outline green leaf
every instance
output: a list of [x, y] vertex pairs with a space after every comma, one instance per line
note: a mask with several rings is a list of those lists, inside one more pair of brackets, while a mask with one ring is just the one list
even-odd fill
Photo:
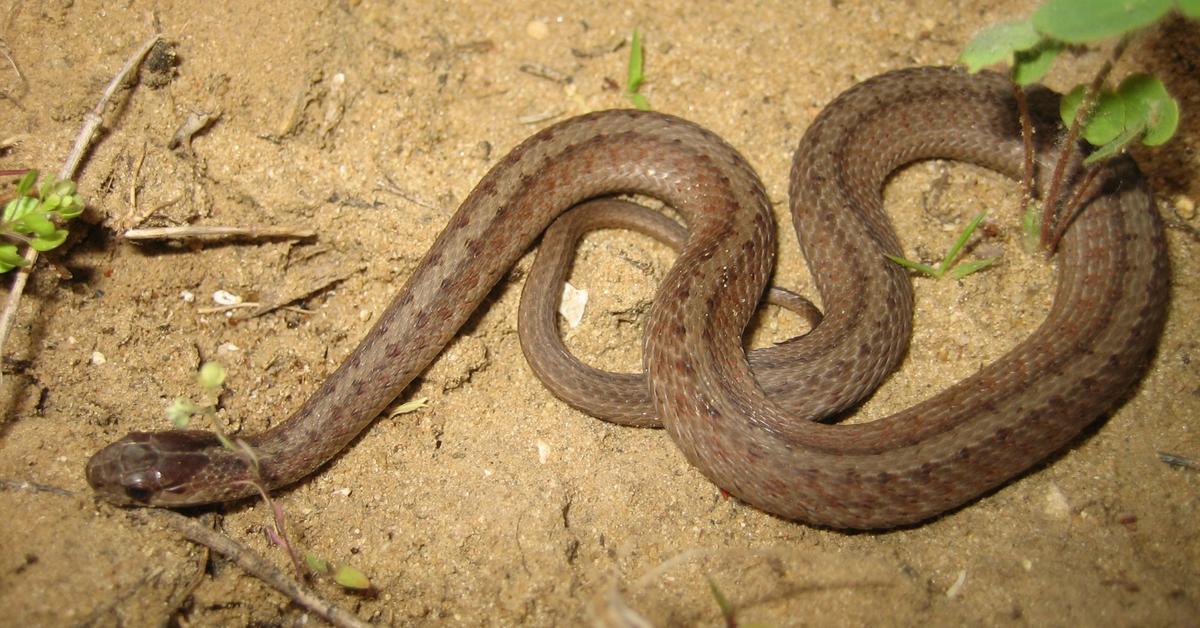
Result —
[[44, 214], [36, 211], [32, 211], [13, 222], [13, 228], [17, 231], [36, 234], [39, 237], [50, 237], [55, 233], [56, 227]]
[[26, 196], [36, 182], [38, 177], [38, 170], [29, 170], [22, 178], [19, 182], [17, 188], [17, 196]]
[[360, 571], [353, 567], [347, 566], [339, 566], [333, 577], [334, 581], [342, 587], [359, 590], [371, 589], [371, 584], [368, 578]]
[[986, 259], [976, 260], [969, 262], [965, 262], [954, 267], [949, 273], [952, 278], [956, 280], [961, 279], [969, 275], [994, 265], [995, 258], [984, 258]]
[[1035, 11], [1032, 17], [1033, 24], [1037, 30], [1045, 35], [1070, 43], [1085, 43], [1122, 35], [1146, 26], [1158, 20], [1171, 9], [1175, 0], [1048, 0]]
[[923, 263], [917, 262], [898, 256], [884, 254], [888, 259], [904, 267], [931, 277], [938, 277], [938, 271], [934, 268]]
[[627, 83], [626, 90], [628, 94], [636, 93], [644, 79], [643, 68], [643, 53], [641, 39], [639, 31], [634, 29], [632, 36], [630, 55], [628, 63]]
[[1178, 0], [1178, 7], [1183, 15], [1192, 19], [1200, 18], [1200, 0]]
[[311, 553], [305, 552], [304, 559], [309, 568], [314, 572], [320, 574], [328, 574], [330, 570], [330, 565], [327, 561]]
[[68, 231], [64, 229], [56, 229], [47, 235], [40, 235], [30, 241], [30, 246], [40, 252], [45, 252], [58, 247], [64, 242], [68, 235]]
[[1127, 124], [1143, 124], [1146, 132], [1142, 142], [1149, 146], [1158, 146], [1170, 139], [1177, 128], [1179, 120], [1179, 104], [1170, 95], [1159, 78], [1144, 74], [1134, 74], [1122, 81], [1117, 91], [1125, 103]]
[[1091, 165], [1110, 158], [1120, 153], [1141, 134], [1145, 131], [1145, 126], [1143, 122], [1127, 128], [1119, 135], [1090, 153], [1084, 160], [1084, 165]]
[[83, 212], [84, 206], [82, 199], [77, 193], [71, 195], [62, 197], [62, 203], [54, 213], [65, 220], [69, 220], [79, 216]]
[[637, 109], [644, 111], [650, 111], [651, 107], [647, 99], [640, 93], [633, 92], [628, 94], [628, 97]]
[[25, 266], [29, 263], [20, 255], [16, 246], [12, 244], [0, 244], [0, 272], [6, 272], [12, 268]]
[[1022, 218], [1022, 245], [1025, 251], [1031, 254], [1038, 250], [1040, 243], [1040, 234], [1042, 210], [1040, 203], [1031, 203], [1026, 209]]
[[76, 190], [76, 186], [74, 182], [69, 180], [59, 180], [50, 188], [50, 193], [65, 197], [75, 194]]
[[645, 111], [651, 110], [648, 100], [637, 91], [644, 80], [643, 63], [644, 59], [640, 33], [635, 29], [632, 35], [631, 49], [628, 65], [626, 95], [636, 108]]
[[[1125, 102], [1113, 92], [1106, 90], [1101, 92], [1090, 115], [1082, 124], [1082, 135], [1090, 143], [1095, 146], [1103, 145], [1111, 141], [1122, 133], [1126, 126]], [[1060, 114], [1064, 123], [1069, 126], [1073, 121], [1082, 102], [1085, 86], [1079, 85], [1063, 98], [1060, 104]]]
[[1028, 50], [1017, 53], [1011, 71], [1012, 79], [1019, 85], [1026, 86], [1040, 81], [1048, 72], [1053, 63], [1063, 48], [1063, 44], [1054, 40], [1043, 40], [1040, 45]]
[[9, 202], [6, 206], [4, 216], [4, 221], [10, 223], [16, 222], [20, 220], [36, 209], [38, 205], [37, 199], [27, 196], [23, 196]]
[[983, 211], [976, 215], [959, 236], [954, 244], [948, 251], [937, 271], [937, 276], [942, 276], [952, 265], [965, 245], [979, 225], [986, 216], [986, 211]]
[[960, 55], [959, 61], [966, 65], [969, 72], [974, 73], [987, 66], [1002, 62], [1012, 65], [1017, 52], [1029, 50], [1037, 45], [1041, 40], [1041, 36], [1034, 30], [1032, 22], [1028, 19], [995, 24], [980, 31], [969, 41]]

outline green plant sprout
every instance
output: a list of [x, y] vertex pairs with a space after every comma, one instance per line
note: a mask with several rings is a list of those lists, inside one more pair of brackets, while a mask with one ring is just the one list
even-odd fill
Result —
[[367, 576], [357, 569], [347, 565], [333, 566], [327, 561], [310, 553], [305, 553], [304, 559], [311, 571], [324, 576], [332, 576], [333, 581], [344, 588], [358, 590], [370, 590], [372, 586]]
[[[84, 207], [84, 203], [71, 180], [58, 180], [51, 173], [38, 185], [38, 170], [27, 170], [18, 183], [15, 197], [7, 201], [0, 224], [0, 237], [27, 245], [40, 252], [48, 251], [62, 245], [69, 232], [60, 225], [80, 215]], [[19, 253], [17, 244], [10, 242], [0, 244], [0, 273], [28, 265], [28, 261]]]
[[648, 112], [651, 108], [647, 99], [638, 91], [645, 78], [643, 71], [644, 57], [640, 33], [636, 28], [633, 32], [627, 71], [627, 80], [625, 94], [637, 109]]
[[[1200, 0], [1047, 0], [1027, 19], [997, 24], [983, 30], [965, 47], [960, 59], [971, 73], [995, 63], [1008, 63], [1019, 108], [1026, 151], [1025, 174], [1026, 241], [1036, 241], [1052, 252], [1081, 205], [1081, 200], [1098, 171], [1091, 168], [1073, 198], [1060, 208], [1059, 191], [1075, 140], [1080, 135], [1096, 148], [1083, 162], [1088, 167], [1120, 154], [1139, 138], [1147, 146], [1158, 146], [1172, 137], [1178, 125], [1179, 107], [1158, 78], [1139, 73], [1125, 79], [1115, 90], [1103, 87], [1109, 73], [1134, 34], [1160, 20], [1174, 9], [1191, 19], [1200, 18]], [[1031, 125], [1022, 87], [1043, 79], [1060, 51], [1068, 45], [1088, 44], [1115, 37], [1120, 38], [1109, 58], [1088, 85], [1079, 85], [1061, 100], [1060, 116], [1069, 131], [1041, 208], [1031, 201], [1032, 162]]]
[[936, 268], [923, 263], [913, 261], [903, 257], [891, 255], [885, 255], [888, 259], [904, 267], [933, 278], [939, 279], [947, 275], [956, 280], [960, 279], [991, 266], [995, 262], [995, 258], [988, 258], [955, 265], [954, 263], [966, 244], [986, 215], [986, 211], [978, 213], [964, 229]]
[[[207, 418], [217, 438], [224, 447], [237, 453], [246, 462], [251, 472], [251, 482], [272, 511], [274, 528], [267, 531], [269, 538], [287, 552], [298, 575], [304, 579], [310, 572], [326, 576], [332, 570], [328, 561], [306, 552], [302, 563], [297, 550], [287, 535], [284, 509], [271, 499], [268, 488], [262, 477], [258, 456], [250, 445], [242, 439], [232, 439], [225, 433], [216, 417], [216, 407], [226, 379], [226, 369], [218, 362], [205, 362], [199, 370], [197, 381], [203, 392], [204, 397], [200, 404], [185, 398], [178, 398], [167, 408], [167, 415], [178, 429], [186, 428], [195, 417], [200, 416]], [[351, 566], [340, 566], [333, 572], [333, 580], [342, 587], [357, 590], [367, 590], [372, 586], [369, 580], [362, 572]], [[306, 564], [311, 571], [305, 569]]]

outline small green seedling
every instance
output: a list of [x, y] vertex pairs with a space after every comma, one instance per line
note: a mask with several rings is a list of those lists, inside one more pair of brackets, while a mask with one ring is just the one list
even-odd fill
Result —
[[[205, 362], [199, 370], [197, 381], [204, 394], [203, 402], [197, 403], [185, 398], [178, 398], [167, 408], [167, 415], [178, 429], [186, 428], [195, 417], [200, 416], [207, 418], [222, 446], [237, 453], [244, 459], [251, 469], [252, 483], [272, 512], [274, 527], [265, 529], [272, 542], [283, 548], [288, 554], [298, 575], [302, 578], [308, 574], [302, 565], [307, 564], [311, 571], [324, 575], [330, 571], [329, 563], [309, 553], [305, 554], [303, 564], [299, 559], [297, 550], [287, 536], [284, 509], [270, 497], [269, 490], [262, 478], [258, 456], [250, 445], [241, 439], [232, 439], [225, 434], [216, 416], [216, 408], [227, 374], [226, 369], [218, 362]], [[333, 574], [334, 581], [344, 588], [362, 590], [372, 588], [369, 580], [361, 571], [349, 566], [341, 566]]]
[[[80, 215], [84, 207], [84, 201], [76, 192], [76, 184], [67, 180], [60, 181], [50, 174], [39, 185], [37, 170], [28, 170], [17, 184], [16, 196], [6, 203], [0, 225], [0, 237], [26, 245], [41, 253], [62, 245], [69, 232], [59, 226]], [[28, 265], [27, 261], [18, 251], [17, 243], [2, 243], [0, 247], [0, 273]]]
[[360, 591], [365, 591], [371, 589], [372, 585], [366, 575], [352, 566], [344, 565], [335, 567], [325, 560], [310, 553], [305, 553], [305, 561], [312, 572], [324, 576], [331, 576], [335, 583], [344, 588]]
[[638, 110], [649, 111], [651, 108], [648, 100], [638, 91], [645, 78], [643, 71], [644, 57], [640, 33], [637, 29], [633, 30], [627, 75], [627, 81], [625, 94]]
[[960, 279], [991, 266], [995, 262], [994, 258], [988, 258], [955, 265], [955, 261], [974, 232], [985, 217], [987, 212], [981, 212], [970, 222], [936, 268], [925, 264], [907, 259], [899, 256], [887, 255], [888, 259], [906, 268], [936, 279], [949, 275], [953, 279]]

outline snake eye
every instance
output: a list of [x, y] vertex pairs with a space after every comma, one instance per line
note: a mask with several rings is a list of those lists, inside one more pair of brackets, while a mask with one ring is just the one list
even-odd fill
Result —
[[162, 479], [156, 471], [147, 472], [143, 471], [138, 471], [127, 474], [121, 483], [125, 494], [130, 500], [140, 503], [148, 503], [159, 488]]
[[126, 486], [124, 491], [126, 496], [133, 502], [144, 504], [149, 502], [152, 492], [143, 488], [138, 487]]

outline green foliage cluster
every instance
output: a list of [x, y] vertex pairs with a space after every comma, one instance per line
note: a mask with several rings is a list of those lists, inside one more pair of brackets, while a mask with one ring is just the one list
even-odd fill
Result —
[[[1008, 63], [1014, 83], [1028, 85], [1043, 79], [1060, 52], [1068, 45], [1090, 43], [1115, 37], [1126, 37], [1162, 18], [1174, 8], [1190, 18], [1200, 17], [1200, 0], [1048, 0], [1028, 18], [994, 25], [980, 32], [965, 48], [960, 59], [972, 73], [995, 63]], [[1168, 140], [1178, 127], [1179, 107], [1158, 78], [1139, 73], [1128, 78], [1115, 90], [1106, 89], [1095, 95], [1095, 105], [1091, 112], [1083, 111], [1082, 136], [1099, 149], [1088, 158], [1090, 164], [1118, 154], [1139, 137], [1145, 145], [1156, 146]], [[1061, 114], [1065, 124], [1072, 125], [1088, 90], [1081, 84], [1064, 99]]]
[[[1043, 79], [1062, 50], [1070, 45], [1085, 44], [1115, 37], [1122, 38], [1114, 53], [1114, 59], [1133, 33], [1154, 23], [1174, 9], [1189, 18], [1200, 18], [1200, 0], [1047, 0], [1029, 18], [996, 24], [981, 31], [967, 45], [959, 58], [971, 73], [996, 63], [1007, 63], [1013, 83], [1023, 87]], [[1126, 77], [1115, 90], [1102, 86], [1108, 65], [1096, 77], [1093, 86], [1079, 85], [1061, 100], [1060, 117], [1074, 134], [1075, 128], [1095, 148], [1084, 161], [1087, 166], [1118, 155], [1139, 138], [1147, 146], [1157, 146], [1169, 140], [1179, 124], [1179, 106], [1159, 79], [1143, 73]], [[937, 268], [895, 256], [888, 256], [892, 261], [917, 272], [936, 278], [948, 275], [957, 279], [992, 265], [992, 260], [982, 260], [950, 268], [982, 218], [982, 213], [970, 223]], [[1052, 249], [1061, 231], [1049, 238], [1042, 231], [1054, 221], [1057, 181], [1051, 187], [1046, 210], [1031, 204], [1023, 220], [1027, 246], [1031, 251], [1039, 240]], [[1023, 98], [1017, 102], [1025, 111]]]
[[[26, 244], [41, 253], [56, 248], [64, 242], [68, 234], [61, 224], [80, 215], [84, 207], [84, 202], [76, 190], [75, 184], [68, 180], [58, 180], [51, 174], [38, 184], [38, 171], [30, 170], [19, 180], [15, 197], [6, 203], [0, 225], [0, 234], [7, 239]], [[0, 274], [28, 263], [20, 253], [16, 243], [0, 243]]]

